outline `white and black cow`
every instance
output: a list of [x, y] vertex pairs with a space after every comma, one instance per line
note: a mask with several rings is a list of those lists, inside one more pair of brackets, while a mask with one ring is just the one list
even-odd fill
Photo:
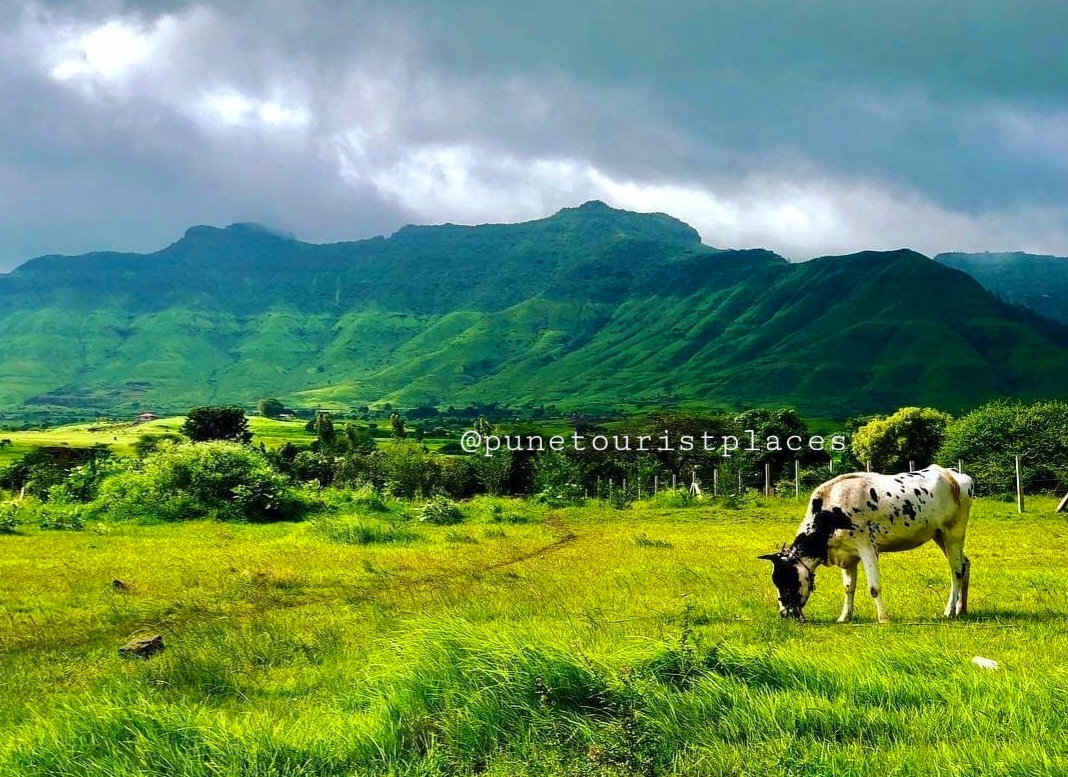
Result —
[[847, 622], [852, 618], [858, 563], [863, 564], [880, 623], [889, 621], [881, 596], [878, 562], [879, 553], [911, 550], [933, 539], [945, 555], [952, 571], [950, 596], [944, 612], [947, 618], [966, 614], [970, 563], [963, 551], [973, 489], [973, 479], [959, 472], [932, 465], [920, 471], [891, 475], [872, 473], [843, 474], [817, 487], [812, 494], [808, 511], [791, 546], [777, 553], [759, 556], [773, 563], [773, 581], [778, 591], [780, 615], [803, 619], [802, 610], [815, 587], [814, 574], [819, 565], [841, 566], [846, 599], [838, 622]]

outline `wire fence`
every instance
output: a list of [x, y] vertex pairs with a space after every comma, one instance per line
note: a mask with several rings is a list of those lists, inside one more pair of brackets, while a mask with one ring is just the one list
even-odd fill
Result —
[[[691, 497], [736, 498], [756, 493], [766, 498], [803, 499], [820, 484], [836, 475], [834, 461], [823, 467], [803, 467], [800, 461], [795, 460], [791, 469], [773, 468], [769, 463], [761, 470], [721, 468], [694, 468], [687, 471], [644, 473], [621, 478], [599, 478], [593, 490], [587, 489], [586, 496], [608, 501], [633, 501], [657, 496], [664, 492], [687, 495]], [[1019, 455], [993, 466], [988, 462], [982, 465], [980, 473], [970, 472], [964, 460], [958, 461], [955, 468], [973, 479], [976, 496], [1015, 500], [1019, 512], [1026, 512], [1027, 496], [1062, 496], [1057, 512], [1068, 511], [1068, 472], [1059, 472], [1040, 464], [1030, 464]], [[874, 472], [870, 462], [865, 462], [865, 471]], [[910, 462], [909, 471], [916, 471], [915, 462]]]

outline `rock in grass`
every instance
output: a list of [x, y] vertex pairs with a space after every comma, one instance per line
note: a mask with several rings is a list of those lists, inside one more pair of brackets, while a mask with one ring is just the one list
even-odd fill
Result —
[[146, 660], [156, 653], [164, 650], [164, 641], [161, 635], [157, 634], [149, 636], [137, 638], [129, 642], [125, 645], [119, 648], [120, 657], [127, 658], [139, 657]]
[[975, 665], [980, 668], [987, 670], [995, 670], [999, 669], [999, 665], [997, 661], [979, 656], [974, 656], [971, 661]]
[[112, 582], [112, 586], [114, 590], [121, 591], [128, 591], [130, 588], [130, 584], [122, 580], [118, 579], [114, 579]]

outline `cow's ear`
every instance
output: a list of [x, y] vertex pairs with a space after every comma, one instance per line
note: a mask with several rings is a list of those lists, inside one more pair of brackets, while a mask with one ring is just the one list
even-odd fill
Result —
[[773, 563], [781, 559], [780, 555], [776, 553], [777, 554], [766, 554], [758, 556], [758, 559], [770, 561]]

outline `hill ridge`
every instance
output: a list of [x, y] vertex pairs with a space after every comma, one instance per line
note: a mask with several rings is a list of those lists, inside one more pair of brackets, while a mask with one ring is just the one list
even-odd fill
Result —
[[279, 396], [294, 405], [344, 408], [381, 402], [402, 406], [496, 401], [508, 405], [554, 404], [565, 409], [648, 407], [666, 404], [725, 405], [788, 404], [834, 418], [919, 403], [955, 410], [999, 396], [1065, 396], [1062, 375], [1068, 368], [1068, 329], [1004, 303], [960, 271], [909, 249], [870, 251], [794, 264], [766, 249], [718, 249], [705, 245], [692, 227], [664, 214], [638, 214], [591, 202], [521, 224], [408, 226], [390, 236], [315, 245], [255, 224], [191, 227], [184, 238], [150, 255], [99, 252], [76, 257], [39, 257], [0, 278], [0, 415], [11, 417], [182, 410], [207, 401], [252, 404], [265, 396]]

